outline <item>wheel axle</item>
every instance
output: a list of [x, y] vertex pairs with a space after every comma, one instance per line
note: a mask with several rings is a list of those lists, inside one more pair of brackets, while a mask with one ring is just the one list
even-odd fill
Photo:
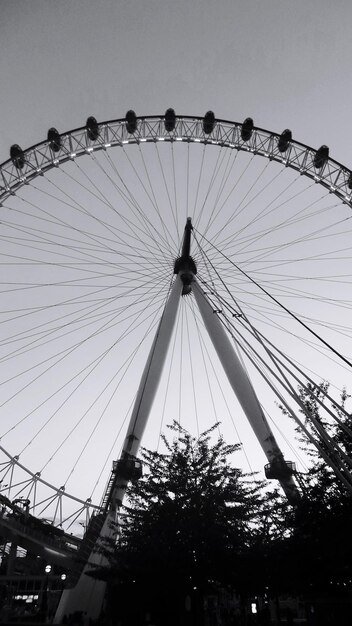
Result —
[[197, 268], [195, 263], [190, 254], [191, 232], [193, 229], [191, 218], [189, 216], [186, 223], [182, 248], [181, 256], [176, 259], [174, 265], [174, 273], [179, 275], [183, 284], [182, 295], [188, 295], [191, 291], [191, 285], [193, 278], [197, 273]]

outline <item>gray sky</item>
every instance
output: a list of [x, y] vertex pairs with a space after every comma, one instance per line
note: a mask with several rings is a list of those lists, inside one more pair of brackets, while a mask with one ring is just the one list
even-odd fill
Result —
[[200, 115], [212, 108], [219, 118], [241, 121], [250, 114], [258, 126], [279, 132], [289, 126], [296, 139], [317, 147], [323, 143], [330, 145], [331, 157], [350, 165], [351, 126], [348, 122], [352, 96], [351, 75], [352, 42], [351, 23], [352, 8], [349, 0], [220, 0], [216, 1], [204, 0], [94, 0], [2, 0], [0, 30], [1, 119], [0, 138], [0, 160], [7, 159], [10, 144], [17, 142], [24, 148], [45, 138], [47, 129], [54, 124], [61, 132], [84, 124], [86, 117], [92, 114], [100, 121], [121, 117], [131, 107], [139, 114], [162, 113], [170, 105], [179, 113]]
[[110, 0], [1, 0], [0, 27], [1, 124], [0, 129], [0, 162], [8, 158], [10, 145], [16, 142], [25, 148], [46, 138], [48, 128], [54, 126], [61, 132], [84, 125], [87, 117], [92, 114], [100, 121], [123, 117], [128, 109], [133, 108], [138, 115], [161, 114], [170, 106], [179, 114], [201, 115], [211, 108], [218, 118], [240, 121], [250, 115], [257, 126], [278, 132], [291, 127], [294, 139], [317, 148], [324, 143], [329, 145], [331, 157], [351, 168], [350, 156], [352, 133], [349, 119], [352, 91], [350, 78], [352, 53], [351, 6], [349, 0], [220, 0], [216, 1], [204, 0], [122, 0], [118, 2]]

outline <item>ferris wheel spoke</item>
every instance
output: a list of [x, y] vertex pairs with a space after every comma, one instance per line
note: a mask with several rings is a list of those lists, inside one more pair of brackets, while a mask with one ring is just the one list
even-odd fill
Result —
[[[281, 402], [285, 412], [291, 416], [296, 421], [301, 432], [305, 433], [307, 437], [320, 453], [321, 455], [350, 493], [352, 493], [352, 475], [344, 464], [342, 467], [336, 464], [335, 459], [336, 446], [327, 433], [314, 418], [311, 414], [310, 416], [315, 428], [313, 435], [299, 418], [297, 414], [287, 402], [284, 396], [276, 391], [265, 370], [268, 370], [298, 405], [300, 405], [305, 414], [304, 406], [297, 394], [291, 387], [286, 385], [267, 363], [264, 368], [258, 365], [257, 359], [252, 356], [247, 348], [242, 345], [242, 349], [250, 361], [258, 370], [262, 375], [266, 382], [277, 395]], [[340, 448], [336, 451], [350, 461]], [[328, 454], [323, 447], [324, 443], [330, 454]]]
[[[352, 363], [342, 354], [337, 350], [322, 337], [319, 335], [298, 316], [293, 311], [288, 309], [282, 302], [280, 302], [259, 283], [254, 279], [250, 276], [233, 261], [230, 259], [228, 259], [231, 264], [238, 271], [273, 302], [280, 307], [297, 322], [309, 332], [324, 345], [329, 349], [344, 362], [348, 366], [352, 367]], [[215, 271], [216, 273], [216, 268], [212, 266]]]
[[[44, 332], [42, 324], [37, 327], [43, 329], [37, 333], [38, 337], [34, 340], [35, 333], [29, 331], [27, 335], [31, 340], [26, 344], [1, 357], [0, 362], [16, 358], [30, 350], [41, 349], [44, 345], [61, 340], [65, 337], [76, 332], [78, 327], [81, 332], [85, 328], [94, 325], [101, 320], [105, 320], [108, 325], [104, 328], [111, 328], [110, 324], [115, 325], [118, 317], [119, 321], [124, 321], [125, 317], [120, 317], [121, 314], [128, 312], [128, 304], [106, 312], [107, 300], [105, 299], [100, 303], [81, 308], [78, 313], [74, 312], [75, 318], [67, 320], [74, 314], [61, 315], [53, 321], [66, 319], [64, 324], [52, 328], [52, 322], [45, 325], [50, 325], [50, 330]], [[143, 307], [151, 302], [151, 294], [143, 298], [143, 294], [138, 300], [139, 305]], [[24, 338], [22, 334], [22, 337], [11, 337], [11, 343], [21, 341], [22, 343]], [[99, 308], [104, 310], [98, 313]], [[88, 307], [88, 313], [84, 312]], [[8, 341], [2, 345], [8, 345]], [[155, 297], [153, 294], [153, 299], [155, 302]], [[116, 298], [112, 299], [115, 303]]]
[[[313, 183], [309, 183], [305, 182], [304, 186], [291, 197], [284, 199], [286, 191], [288, 191], [293, 184], [297, 184], [299, 177], [294, 177], [275, 199], [269, 198], [266, 203], [260, 202], [258, 207], [254, 206], [250, 220], [243, 220], [244, 224], [238, 224], [231, 237], [237, 242], [238, 239], [241, 243], [241, 237], [246, 243], [246, 240], [252, 238], [256, 241], [258, 237], [258, 230], [257, 232], [258, 223], [269, 218], [274, 220], [273, 215], [275, 212], [275, 220], [278, 212], [282, 207], [293, 201], [297, 201], [297, 198], [303, 194], [307, 194], [310, 189], [314, 187]], [[277, 179], [282, 174], [282, 170], [278, 170], [280, 171], [269, 181], [267, 186], [270, 187]], [[223, 247], [230, 241], [232, 242], [228, 236], [226, 239], [221, 240], [217, 239], [217, 246], [221, 245]], [[242, 235], [246, 230], [253, 228], [254, 225], [256, 229], [252, 235], [250, 234]], [[275, 204], [277, 198], [280, 198], [280, 204]], [[231, 222], [239, 216], [235, 215], [231, 218]], [[272, 227], [275, 227], [275, 221], [272, 222]]]
[[[43, 467], [41, 471], [43, 471], [54, 458], [64, 445], [69, 439], [87, 415], [92, 408], [101, 398], [111, 386], [113, 382], [116, 383], [111, 393], [106, 402], [105, 408], [102, 409], [101, 414], [98, 420], [94, 425], [75, 462], [74, 469], [95, 432], [99, 426], [104, 416], [105, 412], [123, 381], [128, 369], [131, 368], [140, 347], [139, 344], [129, 355], [119, 368], [108, 381], [107, 383], [82, 415], [67, 434]], [[156, 314], [154, 312], [147, 331], [142, 341], [143, 343], [155, 326], [156, 322]], [[70, 472], [68, 477], [70, 477], [74, 471], [73, 468]], [[143, 323], [146, 322], [144, 318]]]
[[[307, 381], [314, 386], [312, 379], [298, 367], [297, 367], [289, 357], [281, 351], [261, 333], [255, 329], [245, 314], [241, 310], [241, 316], [238, 320], [245, 330], [249, 331], [254, 338], [259, 340], [263, 348], [267, 342], [276, 352], [280, 354], [289, 365], [285, 364], [281, 359], [274, 356], [270, 349], [265, 348], [271, 360], [279, 369], [279, 376], [278, 380], [282, 385], [285, 378], [286, 381], [285, 388], [292, 396], [300, 407], [301, 412], [305, 412], [305, 408], [292, 385], [288, 381], [281, 368], [282, 365], [290, 375], [298, 384], [300, 388], [305, 388], [308, 393], [309, 390], [305, 383]], [[336, 414], [336, 406], [338, 406], [340, 412], [348, 416], [347, 412], [342, 405], [337, 405], [336, 401], [332, 399], [327, 392], [323, 391], [324, 396], [328, 398], [334, 408], [335, 413], [318, 398], [317, 401], [328, 414], [334, 420], [351, 436], [352, 434], [346, 426], [340, 420]], [[243, 350], [243, 340], [247, 346], [244, 349], [247, 355], [254, 347], [247, 341], [236, 326], [227, 318], [225, 313], [226, 324], [234, 330], [232, 331], [239, 335], [241, 339], [240, 344]], [[338, 449], [339, 456], [344, 458], [348, 465], [352, 464], [342, 449]], [[259, 359], [265, 368], [265, 363], [254, 349], [254, 358]], [[328, 437], [324, 432], [319, 432], [319, 436]], [[335, 445], [329, 437], [328, 445]], [[300, 376], [295, 373], [292, 367], [295, 368]], [[271, 368], [268, 369], [273, 372]], [[253, 357], [251, 359], [253, 363]]]
[[[84, 243], [67, 236], [66, 234], [59, 235], [51, 233], [47, 233], [50, 237], [45, 236], [45, 232], [29, 227], [24, 229], [16, 224], [7, 223], [4, 218], [4, 226], [24, 234], [28, 234], [28, 244], [26, 238], [17, 238], [21, 244], [21, 251], [24, 246], [40, 252], [37, 259], [27, 259], [28, 261], [46, 263], [42, 261], [43, 253], [43, 243], [49, 244], [48, 251], [53, 256], [45, 262], [49, 265], [55, 264], [59, 265], [58, 260], [62, 257], [66, 257], [70, 258], [74, 261], [79, 261], [81, 258], [104, 264], [107, 263], [107, 257], [101, 257], [92, 253], [106, 251], [114, 254], [116, 257], [110, 260], [110, 266], [119, 265], [118, 259], [134, 259], [136, 266], [145, 267], [147, 262], [151, 265], [156, 264], [154, 253], [147, 249], [143, 248], [134, 247], [134, 252], [131, 258], [130, 248], [124, 243], [125, 248], [118, 252], [115, 248], [107, 247], [105, 241], [101, 242], [105, 244], [96, 250], [88, 247]], [[79, 253], [79, 256], [68, 255], [64, 251], [69, 250]], [[73, 245], [69, 243], [71, 241], [82, 245]], [[10, 239], [7, 235], [5, 242]], [[17, 239], [13, 237], [14, 243]], [[146, 252], [150, 254], [147, 258]], [[37, 246], [33, 245], [35, 243], [39, 244]], [[22, 255], [18, 258], [23, 259]]]
[[[196, 219], [196, 210], [194, 214], [195, 224], [198, 225], [203, 216], [207, 219], [204, 229], [205, 228], [206, 232], [213, 219], [213, 214], [216, 208], [220, 191], [218, 189], [216, 198], [211, 201], [213, 208], [210, 212], [209, 217], [206, 218], [206, 210], [210, 203], [211, 194], [214, 189], [216, 193], [216, 186], [218, 186], [217, 179], [220, 178], [219, 184], [222, 185], [226, 175], [227, 163], [224, 171], [223, 164], [227, 153], [221, 148], [218, 153], [216, 161], [213, 167], [209, 181], [209, 183], [205, 189], [202, 203], [198, 211], [199, 215]], [[197, 189], [198, 194], [201, 180], [200, 178]], [[204, 156], [208, 153], [204, 149]], [[197, 207], [197, 198], [194, 206]], [[206, 160], [204, 157], [203, 166]], [[230, 153], [229, 157], [231, 157]]]
[[[214, 423], [218, 423], [218, 430], [221, 432], [223, 425], [222, 423], [226, 416], [230, 423], [233, 430], [235, 440], [245, 458], [245, 462], [250, 472], [253, 473], [253, 468], [245, 446], [242, 441], [239, 430], [239, 424], [237, 427], [234, 415], [234, 411], [230, 407], [229, 401], [225, 394], [222, 382], [221, 382], [208, 346], [205, 341], [203, 329], [204, 323], [199, 312], [193, 304], [191, 303], [193, 317], [196, 328], [202, 359], [205, 376], [207, 383], [207, 388], [213, 409], [214, 419]], [[217, 395], [220, 395], [222, 400], [224, 413], [220, 412], [219, 408], [216, 408], [215, 397], [215, 389], [217, 389]]]
[[[109, 248], [114, 253], [119, 252], [115, 245], [126, 245], [126, 239], [132, 241], [138, 251], [138, 246], [142, 241], [147, 251], [152, 255], [156, 252], [158, 253], [163, 250], [158, 244], [149, 229], [146, 229], [134, 221], [128, 216], [124, 215], [119, 211], [110, 202], [107, 206], [112, 212], [118, 216], [124, 226], [123, 231], [121, 228], [111, 224], [111, 217], [109, 222], [95, 215], [92, 211], [88, 211], [86, 207], [74, 200], [71, 204], [62, 199], [62, 194], [68, 195], [60, 188], [55, 184], [55, 189], [62, 193], [59, 197], [53, 195], [43, 189], [38, 190], [52, 198], [56, 199], [60, 202], [86, 216], [92, 222], [99, 223], [113, 235], [111, 242], [114, 247]], [[88, 239], [101, 241], [107, 247], [105, 242], [110, 241], [106, 238], [99, 237], [95, 232], [84, 233]], [[70, 232], [75, 229], [70, 222], [64, 222], [62, 219], [58, 222], [66, 226]], [[47, 178], [48, 182], [53, 185], [53, 182]], [[37, 207], [39, 211], [41, 207]], [[131, 208], [129, 203], [128, 208]]]
[[[43, 373], [47, 373], [53, 368], [57, 366], [64, 359], [68, 356], [76, 349], [82, 346], [82, 340], [75, 345], [70, 346], [64, 350], [35, 365], [30, 367], [28, 371], [30, 371], [48, 362], [49, 364], [45, 371], [38, 374], [14, 394], [5, 400], [3, 404], [9, 403], [12, 399], [25, 389], [43, 377]], [[115, 340], [113, 344], [86, 366], [78, 371], [75, 376], [70, 378], [69, 382], [72, 382], [89, 368], [95, 369], [104, 357], [116, 346], [118, 342], [127, 338], [130, 333], [136, 329], [135, 319], [123, 332], [123, 334]], [[3, 437], [13, 430], [18, 425], [27, 419], [39, 408], [43, 405], [43, 401], [40, 404], [27, 414], [13, 427], [2, 435]], [[53, 394], [44, 400], [45, 403], [54, 396], [61, 392], [66, 387], [67, 383], [66, 380], [63, 385], [54, 391]], [[100, 333], [106, 331], [106, 323], [96, 331], [87, 338], [90, 339]], [[50, 361], [55, 357], [59, 357], [54, 363], [50, 365]], [[11, 382], [11, 378], [7, 381], [5, 381], [1, 384], [6, 384], [7, 382]], [[144, 314], [144, 307], [140, 314]], [[90, 369], [87, 375], [91, 373]], [[146, 322], [144, 318], [143, 323]], [[81, 382], [77, 385], [80, 386]]]
[[[124, 148], [121, 150], [124, 156], [134, 174], [135, 178], [144, 194], [143, 201], [143, 205], [147, 202], [150, 207], [155, 211], [157, 218], [157, 223], [159, 223], [162, 228], [162, 236], [160, 232], [156, 242], [159, 246], [159, 242], [163, 244], [163, 246], [160, 252], [167, 252], [172, 256], [172, 251], [176, 246], [176, 242], [171, 230], [167, 226], [166, 222], [162, 217], [163, 211], [152, 184], [151, 176], [141, 150], [139, 146], [138, 154], [139, 160], [142, 164], [144, 173], [146, 177], [146, 181], [143, 181], [140, 171], [142, 169], [138, 162], [134, 163], [132, 158], [129, 156]], [[156, 226], [150, 218], [149, 225], [150, 225], [152, 234]], [[141, 209], [142, 216], [146, 213], [146, 208], [144, 205]], [[146, 189], [148, 184], [150, 192]]]
[[168, 227], [166, 221], [162, 217], [163, 209], [159, 205], [156, 193], [153, 186], [152, 179], [147, 166], [142, 150], [141, 150], [140, 145], [138, 153], [146, 179], [146, 183], [149, 185], [150, 193], [148, 192], [147, 187], [132, 160], [124, 149], [123, 151], [124, 155], [128, 161], [140, 184], [145, 192], [150, 203], [157, 215], [157, 223], [159, 223], [163, 232], [163, 238], [165, 245], [168, 249], [170, 255], [172, 256], [172, 248], [176, 249], [177, 245], [171, 231]]
[[[125, 200], [128, 208], [131, 210], [139, 227], [139, 230], [145, 234], [151, 242], [156, 242], [157, 247], [161, 248], [158, 240], [155, 240], [155, 231], [151, 220], [144, 209], [131, 191], [126, 183], [121, 176], [115, 164], [110, 156], [105, 153], [104, 154], [107, 161], [111, 166], [113, 173], [121, 183], [122, 189], [116, 183], [113, 177], [111, 176], [102, 168], [106, 175], [118, 193], [121, 199]], [[167, 249], [167, 242], [166, 247]]]
[[[238, 186], [241, 182], [243, 177], [250, 171], [254, 159], [254, 155], [252, 155], [251, 159], [245, 164], [241, 173], [237, 178], [236, 182], [232, 186], [225, 197], [225, 199], [221, 201], [221, 197], [218, 197], [213, 213], [212, 225], [216, 225], [218, 220], [222, 218], [221, 225], [217, 225], [212, 237], [215, 242], [223, 231], [229, 232], [228, 227], [238, 216], [242, 211], [238, 209], [241, 205], [241, 201], [236, 196], [236, 192], [238, 192]], [[223, 214], [228, 207], [231, 207], [230, 216], [224, 219]], [[252, 186], [258, 183], [261, 175], [256, 173], [255, 176], [255, 181]], [[203, 229], [204, 235], [208, 235], [210, 223], [206, 229]], [[266, 166], [262, 170], [262, 175], [267, 167]], [[237, 208], [233, 208], [234, 205]], [[233, 234], [231, 236], [232, 239]]]
[[[214, 222], [224, 206], [228, 198], [223, 199], [222, 197], [227, 191], [227, 186], [233, 174], [239, 154], [238, 152], [234, 153], [229, 153], [227, 156], [227, 161], [222, 173], [221, 179], [216, 196], [213, 202], [210, 203], [214, 205], [214, 207], [210, 212], [210, 216], [206, 225], [204, 229], [205, 235], [208, 231], [208, 228], [212, 222]], [[221, 172], [219, 167], [219, 177]], [[207, 194], [206, 199], [208, 199], [209, 194]]]
[[[321, 229], [317, 229], [307, 233], [303, 236], [291, 241], [283, 242], [280, 246], [276, 248], [275, 252], [283, 250], [287, 251], [290, 247], [307, 242], [312, 243], [324, 239], [330, 239], [331, 237], [335, 237], [339, 235], [345, 235], [347, 231], [340, 231], [340, 233], [335, 233], [332, 231], [332, 227], [341, 225], [342, 221], [333, 223], [335, 224], [325, 226]], [[263, 253], [257, 257], [250, 259], [256, 261], [261, 260], [270, 254], [272, 254], [273, 250], [269, 249], [270, 250]], [[303, 257], [301, 261], [306, 261], [309, 259]], [[326, 233], [327, 230], [329, 234], [319, 234], [322, 233]], [[263, 236], [264, 238], [267, 233], [264, 233]], [[244, 251], [241, 249], [240, 253]], [[324, 255], [327, 255], [326, 251]]]
[[[273, 221], [270, 227], [266, 226], [260, 230], [258, 228], [258, 222], [264, 219], [269, 215], [274, 219], [272, 214], [281, 208], [282, 205], [276, 206], [267, 211], [271, 203], [260, 210], [258, 215], [250, 222], [248, 222], [241, 228], [237, 230], [233, 240], [228, 248], [230, 252], [235, 245], [237, 254], [244, 254], [248, 249], [252, 251], [251, 246], [264, 237], [292, 225], [296, 219], [304, 219], [296, 216], [303, 214], [305, 219], [310, 218], [310, 214], [306, 215], [308, 209], [313, 205], [321, 201], [322, 198], [327, 197], [326, 193], [320, 198], [315, 200], [311, 203], [297, 210], [293, 215], [288, 215], [283, 221], [277, 213], [275, 219], [280, 221]], [[256, 229], [254, 233], [242, 235], [248, 228], [252, 228], [252, 225], [255, 225]], [[310, 184], [303, 189], [302, 193], [306, 193], [314, 185]], [[220, 241], [222, 247], [226, 248], [226, 241]]]

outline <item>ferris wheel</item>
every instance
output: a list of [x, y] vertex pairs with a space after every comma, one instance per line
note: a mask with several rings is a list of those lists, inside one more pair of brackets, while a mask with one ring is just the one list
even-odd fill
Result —
[[78, 522], [88, 526], [92, 511], [98, 513], [122, 500], [124, 488], [117, 488], [110, 470], [116, 459], [125, 473], [139, 471], [136, 458], [140, 444], [157, 447], [166, 425], [175, 419], [196, 435], [218, 422], [226, 437], [241, 444], [243, 465], [252, 472], [266, 467], [267, 477], [278, 479], [289, 498], [298, 497], [294, 477], [295, 464], [302, 471], [306, 465], [293, 438], [295, 425], [303, 429], [348, 488], [352, 489], [348, 460], [341, 469], [319, 443], [324, 435], [316, 423], [307, 428], [298, 389], [331, 381], [320, 402], [329, 420], [334, 418], [332, 405], [338, 405], [342, 387], [350, 385], [352, 349], [351, 287], [352, 171], [330, 158], [326, 145], [317, 150], [294, 140], [290, 130], [277, 133], [255, 127], [250, 117], [242, 123], [219, 120], [209, 111], [204, 117], [178, 116], [171, 108], [163, 115], [138, 117], [130, 110], [123, 119], [99, 123], [91, 116], [82, 128], [62, 133], [51, 127], [46, 140], [26, 150], [13, 144], [9, 160], [1, 165], [0, 191], [1, 283], [1, 453], [0, 494], [9, 500], [25, 498], [32, 516], [45, 517], [58, 527], [76, 532]]

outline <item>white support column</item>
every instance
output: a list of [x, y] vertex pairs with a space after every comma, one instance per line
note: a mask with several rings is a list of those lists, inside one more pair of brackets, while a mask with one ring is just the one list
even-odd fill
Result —
[[[175, 323], [183, 285], [179, 276], [177, 276], [167, 302], [152, 345], [141, 379], [131, 416], [121, 458], [126, 454], [136, 456], [138, 452], [143, 434], [145, 429], [160, 380]], [[118, 487], [113, 494], [112, 499], [122, 502], [125, 491], [124, 487]]]
[[[183, 285], [181, 279], [177, 276], [166, 304], [141, 378], [126, 437], [121, 458], [126, 454], [136, 456], [153, 403], [160, 380], [175, 323]], [[93, 550], [89, 557], [89, 566], [86, 565], [75, 587], [63, 592], [53, 623], [58, 624], [62, 622], [64, 616], [75, 611], [85, 611], [90, 619], [97, 619], [100, 614], [105, 591], [106, 583], [87, 576], [85, 572], [93, 567], [100, 567], [108, 564], [106, 558]], [[114, 510], [117, 503], [122, 502], [127, 486], [119, 483], [112, 494], [112, 509], [108, 512], [98, 540], [106, 538], [114, 539], [116, 532], [114, 525], [116, 518]]]
[[[284, 462], [284, 458], [266, 419], [252, 385], [235, 351], [223, 326], [215, 313], [211, 304], [194, 277], [192, 284], [192, 289], [206, 328], [229, 381], [256, 436], [269, 462], [277, 461]], [[280, 480], [282, 488], [290, 501], [298, 498], [299, 492], [291, 475]]]
[[[97, 580], [86, 575], [86, 572], [94, 568], [105, 567], [109, 565], [106, 557], [98, 552], [93, 550], [90, 555], [88, 561], [90, 563], [85, 565], [76, 585], [72, 588], [66, 589], [63, 591], [54, 617], [53, 624], [59, 624], [63, 623], [64, 617], [76, 611], [81, 611], [93, 620], [99, 619], [104, 599], [106, 588], [106, 582], [101, 580]], [[113, 540], [116, 535], [116, 531], [114, 527], [115, 521], [115, 513], [108, 512], [101, 531], [100, 537], [97, 541], [98, 544], [100, 538], [109, 538]]]

